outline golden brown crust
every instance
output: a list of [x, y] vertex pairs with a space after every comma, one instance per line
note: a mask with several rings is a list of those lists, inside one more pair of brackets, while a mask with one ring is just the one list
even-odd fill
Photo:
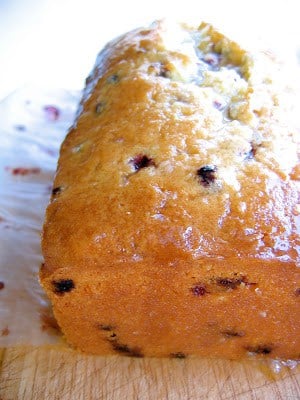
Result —
[[148, 29], [131, 32], [108, 45], [99, 56], [87, 84], [76, 121], [62, 145], [52, 200], [47, 210], [42, 242], [45, 264], [41, 272], [41, 281], [53, 304], [56, 317], [69, 342], [84, 351], [102, 354], [118, 352], [129, 355], [194, 355], [238, 358], [250, 352], [263, 356], [298, 358], [300, 354], [298, 305], [299, 301], [299, 207], [297, 133], [286, 126], [289, 104], [280, 100], [283, 90], [272, 75], [277, 73], [272, 59], [265, 55], [252, 55], [207, 24], [202, 24], [198, 30], [177, 26], [175, 38], [164, 24], [156, 23]]

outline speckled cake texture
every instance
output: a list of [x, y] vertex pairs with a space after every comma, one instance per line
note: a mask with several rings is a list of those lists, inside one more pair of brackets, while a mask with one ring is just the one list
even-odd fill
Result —
[[40, 280], [52, 303], [56, 318], [68, 342], [82, 351], [99, 354], [122, 354], [132, 356], [159, 356], [183, 358], [191, 355], [237, 359], [247, 356], [300, 359], [299, 178], [299, 134], [289, 123], [293, 103], [290, 90], [285, 87], [282, 69], [269, 53], [251, 53], [207, 23], [201, 23], [200, 28], [156, 22], [146, 29], [137, 29], [109, 43], [99, 55], [92, 73], [88, 78], [76, 120], [62, 145], [51, 200], [47, 210], [42, 241], [45, 262], [40, 270]]

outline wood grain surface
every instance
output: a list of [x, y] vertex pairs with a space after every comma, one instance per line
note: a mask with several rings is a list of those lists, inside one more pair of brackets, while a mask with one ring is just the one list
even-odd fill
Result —
[[299, 367], [292, 370], [286, 369], [279, 374], [272, 373], [265, 363], [256, 361], [238, 362], [220, 360], [178, 359], [167, 359], [131, 358], [115, 356], [111, 357], [101, 357], [85, 355], [65, 348], [53, 347], [17, 347], [0, 350], [0, 400], [63, 400], [67, 399], [78, 400], [120, 399], [131, 400], [158, 400], [162, 399], [175, 400], [199, 400], [203, 399], [238, 400], [293, 400], [300, 399], [300, 372]]

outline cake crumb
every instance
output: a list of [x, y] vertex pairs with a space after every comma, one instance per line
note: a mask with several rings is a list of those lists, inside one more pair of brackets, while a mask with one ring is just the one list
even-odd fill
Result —
[[10, 331], [8, 327], [6, 327], [2, 329], [1, 332], [1, 337], [4, 337], [9, 335], [10, 333]]

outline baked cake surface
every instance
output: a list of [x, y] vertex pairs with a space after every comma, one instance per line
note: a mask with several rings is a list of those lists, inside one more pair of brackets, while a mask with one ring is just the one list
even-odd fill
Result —
[[88, 78], [76, 120], [62, 145], [50, 204], [47, 209], [42, 241], [45, 262], [40, 270], [40, 279], [53, 305], [55, 315], [69, 343], [82, 351], [100, 354], [118, 353], [135, 356], [165, 356], [182, 357], [193, 355], [213, 357], [238, 358], [251, 354], [283, 358], [300, 358], [299, 189], [299, 133], [289, 125], [291, 94], [282, 84], [280, 68], [268, 53], [250, 53], [208, 24], [202, 23], [198, 29], [179, 24], [174, 28], [159, 21], [147, 28], [132, 31], [108, 44], [98, 56], [95, 67]]

